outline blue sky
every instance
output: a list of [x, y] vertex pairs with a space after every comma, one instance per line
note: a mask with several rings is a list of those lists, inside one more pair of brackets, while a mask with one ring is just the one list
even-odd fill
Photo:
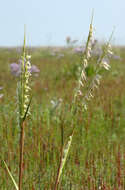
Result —
[[1, 0], [0, 7], [0, 46], [18, 46], [22, 45], [23, 41], [24, 30], [24, 26], [26, 23], [27, 44], [31, 46], [54, 45], [65, 45], [65, 40], [66, 36], [71, 36], [72, 39], [79, 39], [80, 41], [85, 40], [88, 33], [89, 25], [91, 17], [92, 9], [94, 9], [94, 17], [95, 37], [102, 40], [106, 40], [110, 35], [112, 31], [114, 26], [116, 27], [113, 39], [113, 43], [118, 44], [125, 44], [125, 25], [124, 21], [125, 17], [125, 0], [5, 0]]

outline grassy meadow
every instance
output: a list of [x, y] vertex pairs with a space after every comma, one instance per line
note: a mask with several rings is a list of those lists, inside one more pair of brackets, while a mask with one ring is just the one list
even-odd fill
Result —
[[[77, 126], [74, 133], [73, 139], [60, 181], [58, 190], [125, 190], [125, 47], [113, 47], [113, 52], [121, 58], [119, 59], [111, 57], [110, 62], [111, 70], [101, 72], [102, 77], [100, 87], [94, 92], [94, 97], [88, 103], [88, 107], [87, 111], [79, 112], [73, 116]], [[25, 123], [24, 161], [23, 164], [23, 190], [53, 190], [57, 174], [60, 159], [60, 155], [62, 147], [72, 131], [71, 123], [72, 117], [70, 110], [71, 105], [77, 78], [78, 67], [81, 61], [82, 55], [74, 52], [72, 47], [47, 47], [43, 48], [26, 48], [31, 57], [31, 63], [39, 68], [40, 72], [37, 74], [32, 74], [30, 85], [32, 89], [31, 116], [28, 117]], [[22, 54], [22, 48], [0, 48], [0, 86], [3, 87], [0, 91], [4, 96], [0, 98], [0, 190], [14, 190], [14, 187], [4, 165], [2, 160], [4, 159], [17, 183], [18, 182], [19, 164], [19, 139], [20, 129], [17, 124], [17, 106], [16, 93], [18, 77], [13, 76], [10, 71], [10, 64], [19, 60]], [[97, 57], [93, 56], [91, 61], [95, 62]]]

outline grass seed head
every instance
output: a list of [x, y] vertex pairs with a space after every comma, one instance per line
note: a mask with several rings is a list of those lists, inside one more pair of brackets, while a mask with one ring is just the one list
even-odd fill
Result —
[[30, 82], [29, 79], [30, 81], [31, 71], [31, 65], [30, 60], [31, 56], [27, 54], [26, 55], [25, 44], [25, 35], [24, 37], [24, 43], [23, 50], [23, 54], [21, 58], [21, 70], [20, 79], [18, 83], [17, 94], [18, 92], [18, 100], [19, 116], [19, 120], [22, 120], [24, 117], [26, 113], [27, 117], [30, 113], [29, 108], [27, 112], [28, 105], [30, 101], [30, 90], [31, 90], [30, 86]]

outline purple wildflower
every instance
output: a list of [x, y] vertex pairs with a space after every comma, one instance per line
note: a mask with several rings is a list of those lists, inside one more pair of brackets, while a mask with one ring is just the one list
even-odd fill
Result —
[[21, 65], [16, 63], [12, 63], [11, 65], [10, 63], [10, 68], [12, 75], [17, 76], [19, 76], [21, 72]]
[[111, 57], [113, 58], [111, 59], [117, 60], [121, 60], [121, 57], [118, 55], [113, 54]]
[[[22, 59], [21, 61], [19, 58], [18, 63], [19, 64], [15, 63], [10, 64], [10, 68], [11, 74], [18, 77], [21, 73], [21, 71]], [[33, 65], [32, 64], [30, 71], [32, 73], [36, 73], [40, 72], [40, 71], [37, 66]], [[25, 64], [24, 63], [24, 65], [25, 65]]]
[[40, 71], [36, 65], [32, 65], [30, 70], [32, 74], [33, 73], [37, 73], [40, 72]]
[[76, 47], [75, 49], [74, 47], [74, 52], [77, 53], [83, 53], [85, 49], [82, 47]]

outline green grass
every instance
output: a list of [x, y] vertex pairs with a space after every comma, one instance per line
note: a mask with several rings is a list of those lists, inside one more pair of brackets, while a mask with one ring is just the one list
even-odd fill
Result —
[[[118, 47], [113, 49], [121, 55], [122, 60], [110, 60], [111, 70], [107, 72], [103, 72], [103, 78], [101, 82], [100, 88], [96, 91], [94, 99], [89, 104], [88, 111], [77, 115], [77, 128], [73, 137], [73, 141], [61, 180], [60, 186], [60, 190], [98, 190], [99, 188], [108, 190], [125, 189], [125, 151], [124, 147], [125, 143], [125, 73], [125, 48]], [[80, 59], [80, 55], [74, 55], [70, 49], [58, 50], [62, 53], [64, 53], [64, 57], [59, 59], [50, 55], [51, 49], [47, 48], [28, 49], [32, 56], [31, 62], [39, 67], [41, 71], [38, 77], [32, 77], [32, 85], [33, 97], [31, 107], [31, 115], [26, 122], [25, 135], [25, 142], [24, 167], [23, 190], [50, 190], [53, 188], [55, 181], [60, 158], [60, 152], [63, 144], [72, 131], [71, 124], [71, 113], [68, 111], [72, 101], [73, 93], [76, 84], [77, 70]], [[18, 181], [19, 147], [19, 134], [20, 130], [17, 126], [16, 115], [16, 94], [17, 78], [15, 78], [10, 74], [9, 67], [9, 63], [16, 62], [20, 58], [21, 52], [18, 52], [16, 48], [14, 49], [5, 48], [0, 50], [0, 85], [5, 88], [0, 92], [4, 92], [4, 96], [0, 101], [0, 159], [0, 190], [12, 190], [12, 182], [8, 175], [8, 174], [2, 161], [4, 158], [16, 181]], [[50, 102], [53, 99], [59, 99], [60, 97], [63, 101], [61, 114], [58, 108], [54, 109]]]

